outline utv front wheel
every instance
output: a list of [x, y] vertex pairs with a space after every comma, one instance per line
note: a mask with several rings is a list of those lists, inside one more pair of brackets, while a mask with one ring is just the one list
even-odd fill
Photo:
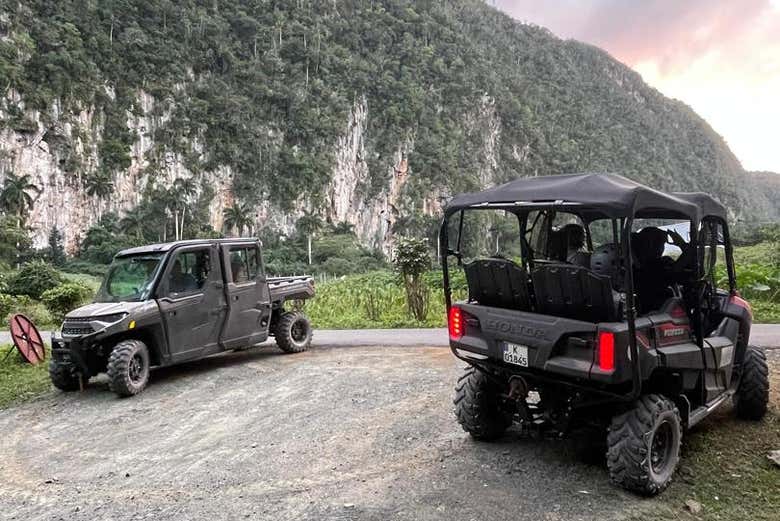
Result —
[[664, 490], [669, 484], [679, 462], [682, 433], [681, 421], [678, 409], [673, 402], [660, 395], [650, 394], [640, 398], [630, 410], [615, 416], [612, 420], [608, 436], [607, 464], [611, 480], [624, 488], [643, 495], [654, 495]]
[[275, 339], [278, 347], [283, 351], [287, 353], [296, 353], [305, 351], [310, 347], [312, 339], [312, 327], [307, 317], [299, 312], [285, 312], [278, 320], [275, 330]]
[[65, 363], [52, 360], [49, 365], [49, 373], [52, 384], [57, 388], [63, 391], [68, 392], [79, 390], [80, 386], [78, 373], [73, 365], [69, 363]]
[[107, 371], [110, 389], [120, 396], [131, 396], [139, 393], [147, 386], [150, 370], [150, 358], [147, 346], [141, 340], [125, 340], [116, 344], [109, 357]]
[[740, 382], [733, 399], [737, 415], [743, 419], [756, 421], [761, 420], [766, 413], [769, 396], [769, 387], [768, 368], [765, 353], [753, 346], [749, 346], [745, 354]]
[[491, 381], [485, 373], [473, 367], [468, 367], [458, 381], [454, 400], [456, 416], [464, 431], [468, 432], [473, 439], [485, 441], [493, 440], [501, 437], [506, 430], [512, 423], [512, 413], [508, 411], [502, 402], [499, 386], [495, 382]]

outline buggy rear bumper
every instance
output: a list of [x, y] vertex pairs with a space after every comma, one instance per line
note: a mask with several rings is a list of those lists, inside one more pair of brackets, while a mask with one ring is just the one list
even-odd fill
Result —
[[[632, 380], [632, 362], [630, 354], [628, 326], [625, 322], [594, 323], [540, 314], [459, 302], [455, 305], [464, 312], [462, 335], [458, 338], [450, 338], [450, 346], [455, 356], [471, 364], [506, 373], [522, 375], [539, 379], [558, 379], [596, 388], [630, 388]], [[598, 356], [598, 332], [611, 332], [614, 339], [614, 366], [610, 370], [600, 367]], [[504, 352], [514, 346], [527, 349], [526, 366], [505, 361]], [[648, 374], [657, 365], [656, 354], [651, 351], [643, 351], [640, 355], [642, 372]]]

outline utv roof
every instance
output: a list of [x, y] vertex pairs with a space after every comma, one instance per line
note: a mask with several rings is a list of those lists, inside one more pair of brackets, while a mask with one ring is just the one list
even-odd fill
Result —
[[155, 253], [166, 252], [174, 248], [182, 246], [189, 246], [206, 245], [216, 243], [256, 243], [258, 239], [250, 238], [225, 238], [223, 239], [202, 239], [186, 240], [147, 245], [126, 249], [121, 251], [116, 254], [117, 257], [149, 253]]
[[445, 208], [446, 216], [465, 208], [516, 206], [539, 204], [558, 204], [562, 207], [572, 207], [589, 220], [605, 217], [682, 218], [698, 221], [705, 216], [715, 216], [726, 220], [726, 211], [723, 205], [705, 193], [664, 193], [616, 174], [584, 173], [522, 178], [478, 192], [456, 195]]

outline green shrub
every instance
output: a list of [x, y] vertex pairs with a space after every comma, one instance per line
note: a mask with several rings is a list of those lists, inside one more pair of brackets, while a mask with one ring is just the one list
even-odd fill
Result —
[[[736, 264], [737, 286], [741, 294], [749, 300], [765, 300], [780, 303], [780, 265], [761, 263], [751, 263], [749, 264]], [[728, 288], [728, 277], [724, 266], [718, 266], [716, 271], [717, 285], [722, 288]]]
[[[0, 318], [3, 319], [8, 316], [14, 308], [15, 301], [15, 297], [4, 293], [0, 293]], [[0, 324], [0, 327], [5, 327], [7, 324]]]
[[7, 293], [8, 291], [8, 281], [12, 273], [4, 272], [0, 271], [0, 293]]
[[422, 275], [430, 268], [431, 262], [427, 242], [422, 239], [407, 237], [400, 237], [396, 242], [393, 257], [393, 264], [396, 271], [401, 277], [406, 293], [408, 311], [419, 321], [424, 321], [426, 317], [429, 294], [428, 287], [424, 285]]
[[[3, 326], [9, 325], [11, 315], [20, 313], [28, 317], [38, 328], [49, 327], [55, 325], [55, 321], [51, 314], [43, 303], [32, 299], [28, 296], [24, 295], [4, 295], [2, 298], [11, 310], [3, 316]], [[6, 298], [10, 296], [10, 303]]]
[[47, 263], [40, 261], [33, 261], [22, 266], [20, 270], [9, 278], [8, 283], [7, 292], [16, 295], [26, 295], [35, 299], [39, 299], [46, 290], [56, 287], [63, 282], [62, 276], [54, 267]]
[[91, 288], [81, 283], [75, 282], [67, 282], [48, 290], [42, 294], [41, 299], [55, 320], [61, 320], [65, 314], [90, 300], [94, 293]]
[[336, 276], [341, 276], [357, 272], [356, 271], [354, 265], [349, 260], [337, 257], [330, 257], [320, 264], [320, 268], [322, 272]]

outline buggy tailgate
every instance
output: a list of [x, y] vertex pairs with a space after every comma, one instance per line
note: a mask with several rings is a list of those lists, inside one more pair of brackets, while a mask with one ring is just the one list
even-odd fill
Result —
[[593, 323], [545, 315], [464, 303], [456, 303], [465, 313], [463, 336], [457, 341], [451, 340], [451, 346], [459, 351], [464, 356], [475, 360], [488, 358], [495, 362], [503, 363], [503, 349], [506, 341], [528, 347], [528, 369], [536, 369], [576, 377], [588, 377], [594, 360], [594, 348], [593, 343], [597, 330], [597, 325]]
[[315, 294], [314, 283], [314, 279], [309, 276], [294, 276], [292, 277], [270, 277], [267, 279], [271, 300], [274, 304], [288, 300], [300, 300], [312, 298]]

